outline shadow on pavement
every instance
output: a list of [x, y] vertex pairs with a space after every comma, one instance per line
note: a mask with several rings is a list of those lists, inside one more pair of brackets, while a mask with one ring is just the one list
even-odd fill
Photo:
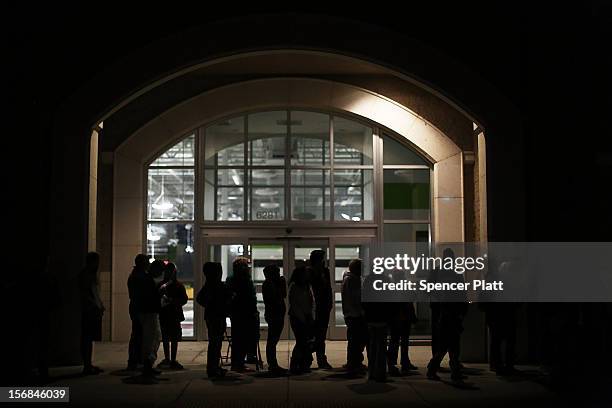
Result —
[[347, 388], [351, 391], [361, 395], [378, 394], [382, 394], [390, 392], [397, 389], [397, 387], [390, 385], [386, 383], [370, 382], [364, 383], [347, 385]]
[[211, 379], [205, 376], [205, 379], [210, 381], [213, 385], [224, 386], [235, 386], [249, 384], [253, 383], [254, 379], [252, 377], [227, 374], [223, 377]]
[[346, 380], [352, 380], [364, 378], [367, 375], [364, 373], [355, 373], [343, 372], [340, 372], [332, 374], [322, 377], [321, 380], [341, 381]]

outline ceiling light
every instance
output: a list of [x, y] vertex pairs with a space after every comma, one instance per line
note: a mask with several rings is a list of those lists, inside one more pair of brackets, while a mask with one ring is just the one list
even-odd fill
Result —
[[361, 220], [360, 217], [355, 216], [351, 218], [351, 220], [357, 222]]
[[342, 218], [344, 218], [346, 220], [351, 220], [351, 218], [348, 214], [342, 213], [341, 214]]
[[261, 204], [260, 202], [260, 207], [268, 209], [272, 209], [279, 208], [280, 204], [275, 202], [262, 202]]
[[152, 205], [153, 208], [159, 210], [168, 210], [172, 208], [173, 206], [172, 204], [166, 201], [162, 201], [161, 203], [157, 203], [153, 204]]

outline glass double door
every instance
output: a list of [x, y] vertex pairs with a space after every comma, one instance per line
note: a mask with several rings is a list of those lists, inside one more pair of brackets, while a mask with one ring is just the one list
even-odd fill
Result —
[[[240, 256], [248, 257], [251, 262], [252, 278], [256, 287], [257, 305], [260, 315], [260, 334], [262, 339], [267, 338], [267, 326], [264, 316], [265, 309], [262, 291], [263, 283], [265, 279], [263, 269], [268, 265], [278, 265], [288, 285], [291, 280], [291, 274], [296, 267], [308, 264], [311, 252], [315, 250], [323, 250], [326, 254], [326, 263], [330, 270], [334, 303], [330, 316], [328, 339], [346, 339], [346, 328], [342, 311], [341, 288], [343, 274], [347, 270], [350, 260], [357, 258], [363, 259], [366, 266], [370, 255], [370, 243], [369, 239], [351, 238], [284, 238], [252, 238], [245, 241], [226, 239], [220, 240], [210, 239], [205, 242], [204, 254], [207, 261], [221, 262], [223, 269], [223, 281], [231, 274], [233, 260]], [[281, 339], [288, 339], [293, 338], [289, 323], [287, 316]], [[205, 338], [203, 327], [198, 337]], [[228, 318], [228, 331], [231, 331], [231, 322]]]

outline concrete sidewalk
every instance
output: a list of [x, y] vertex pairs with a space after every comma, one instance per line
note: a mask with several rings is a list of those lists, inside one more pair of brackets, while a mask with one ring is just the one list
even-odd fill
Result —
[[[207, 379], [205, 370], [206, 342], [182, 342], [179, 347], [179, 360], [186, 368], [182, 371], [165, 371], [159, 384], [151, 385], [128, 384], [121, 370], [125, 368], [127, 353], [127, 343], [101, 343], [96, 345], [94, 364], [106, 370], [102, 375], [80, 377], [81, 367], [66, 367], [52, 369], [53, 382], [48, 386], [69, 386], [72, 405], [118, 407], [129, 405], [197, 407], [301, 407], [314, 406], [319, 408], [344, 407], [396, 406], [415, 407], [493, 407], [558, 406], [565, 401], [537, 382], [538, 375], [534, 367], [518, 367], [525, 370], [526, 376], [513, 378], [501, 378], [488, 371], [485, 364], [467, 364], [468, 388], [458, 388], [450, 383], [448, 373], [441, 373], [442, 382], [429, 381], [425, 376], [425, 367], [430, 355], [429, 347], [417, 346], [411, 348], [411, 361], [420, 368], [414, 375], [396, 378], [389, 384], [368, 383], [364, 378], [347, 378], [340, 367], [345, 363], [346, 341], [329, 341], [328, 346], [328, 358], [335, 370], [315, 370], [310, 374], [292, 377], [268, 378], [264, 372], [240, 375], [230, 373], [228, 379], [214, 382]], [[283, 340], [279, 345], [279, 363], [287, 368], [292, 342]], [[260, 349], [266, 350], [263, 342]]]

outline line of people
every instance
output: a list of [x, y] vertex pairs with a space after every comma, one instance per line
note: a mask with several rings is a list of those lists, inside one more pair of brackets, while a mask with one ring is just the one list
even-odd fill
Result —
[[[289, 308], [288, 313], [290, 325], [295, 337], [295, 344], [291, 354], [289, 370], [290, 374], [300, 374], [309, 372], [314, 361], [313, 353], [319, 369], [332, 369], [326, 355], [325, 343], [333, 301], [330, 271], [325, 264], [325, 251], [315, 250], [310, 255], [309, 264], [295, 267], [288, 286], [277, 265], [267, 265], [263, 271], [265, 278], [262, 289], [265, 310], [264, 315], [268, 328], [266, 347], [266, 357], [269, 371], [275, 375], [284, 375], [288, 370], [279, 366], [276, 354], [276, 348], [284, 327], [287, 297]], [[342, 305], [347, 328], [347, 362], [344, 367], [350, 374], [365, 373], [364, 352], [367, 348], [369, 364], [368, 378], [378, 381], [385, 381], [387, 373], [399, 375], [418, 368], [410, 362], [408, 351], [410, 328], [416, 317], [412, 303], [393, 304], [377, 303], [361, 303], [361, 288], [362, 262], [358, 258], [351, 261], [343, 277], [342, 290]], [[209, 343], [207, 358], [207, 372], [210, 377], [219, 377], [226, 374], [220, 363], [222, 343], [226, 328], [226, 316], [232, 320], [232, 346], [231, 369], [237, 372], [249, 371], [245, 364], [251, 362], [248, 349], [258, 343], [259, 319], [256, 304], [255, 286], [251, 279], [249, 259], [240, 257], [235, 260], [232, 266], [232, 276], [223, 283], [221, 264], [208, 261], [203, 267], [206, 283], [195, 299], [203, 308], [208, 331]], [[401, 369], [396, 366], [399, 354]], [[387, 335], [391, 337], [387, 348]]]
[[[319, 369], [332, 369], [326, 355], [326, 339], [330, 315], [334, 304], [330, 272], [325, 262], [325, 251], [316, 250], [311, 253], [308, 264], [295, 267], [288, 286], [277, 265], [267, 265], [263, 271], [265, 278], [262, 290], [268, 334], [266, 344], [266, 358], [269, 370], [273, 375], [300, 374], [310, 372], [314, 353]], [[362, 283], [362, 261], [354, 258], [342, 278], [342, 309], [347, 329], [346, 371], [352, 375], [368, 374], [368, 380], [387, 382], [387, 375], [400, 376], [417, 369], [409, 359], [409, 339], [412, 324], [417, 321], [414, 306], [411, 302], [362, 302], [362, 286], [372, 285], [371, 279], [390, 279], [384, 275], [369, 274]], [[135, 371], [142, 365], [142, 376], [154, 382], [160, 368], [183, 369], [177, 360], [178, 344], [181, 340], [181, 322], [185, 319], [182, 308], [189, 301], [185, 287], [177, 278], [177, 269], [173, 263], [159, 260], [150, 261], [148, 256], [140, 254], [135, 257], [133, 269], [128, 279], [129, 313], [132, 322], [127, 371]], [[206, 368], [209, 378], [217, 378], [226, 375], [221, 363], [222, 342], [226, 333], [226, 318], [230, 317], [232, 338], [231, 371], [246, 372], [250, 370], [245, 364], [260, 363], [258, 353], [260, 323], [255, 285], [252, 279], [249, 258], [239, 257], [232, 263], [232, 273], [224, 283], [221, 263], [207, 262], [203, 265], [205, 283], [194, 300], [203, 307], [209, 339]], [[467, 305], [464, 301], [451, 302], [432, 302], [432, 357], [427, 367], [427, 378], [438, 380], [441, 360], [448, 354], [453, 382], [465, 379], [460, 360], [460, 338]], [[84, 364], [84, 374], [97, 374], [103, 371], [92, 364], [93, 342], [101, 339], [101, 324], [104, 307], [100, 299], [97, 275], [99, 255], [90, 252], [86, 258], [86, 265], [79, 278], [83, 314], [81, 347]], [[512, 369], [513, 341], [506, 331], [494, 337], [491, 369], [507, 372]], [[295, 338], [288, 371], [278, 364], [276, 348], [284, 328], [286, 313]], [[499, 326], [498, 308], [491, 307], [486, 317], [492, 332]], [[154, 368], [160, 343], [163, 343], [164, 359]], [[502, 340], [506, 342], [506, 361], [502, 362], [500, 349]], [[368, 351], [368, 366], [364, 366], [364, 351]]]
[[[289, 299], [289, 317], [291, 326], [296, 338], [296, 344], [291, 358], [290, 369], [292, 373], [302, 373], [308, 371], [313, 362], [312, 353], [316, 354], [318, 368], [331, 369], [325, 351], [325, 342], [329, 321], [329, 316], [333, 306], [331, 280], [329, 270], [325, 265], [325, 251], [312, 251], [309, 267], [302, 266], [295, 269], [287, 291], [287, 284], [277, 265], [267, 265], [263, 271], [265, 278], [262, 288], [262, 293], [265, 306], [264, 318], [268, 326], [268, 335], [266, 343], [266, 358], [269, 371], [276, 375], [286, 374], [287, 370], [279, 365], [276, 355], [276, 348], [284, 328], [286, 313], [286, 299]], [[206, 282], [195, 299], [204, 309], [204, 317], [208, 328], [209, 346], [207, 357], [207, 372], [210, 377], [223, 376], [225, 372], [220, 366], [221, 346], [226, 328], [226, 317], [231, 318], [232, 342], [231, 369], [237, 372], [245, 372], [250, 370], [245, 364], [258, 362], [257, 347], [259, 339], [260, 323], [255, 286], [251, 278], [251, 271], [248, 258], [240, 257], [232, 263], [232, 275], [222, 283], [222, 266], [218, 263], [208, 262], [202, 267]]]

